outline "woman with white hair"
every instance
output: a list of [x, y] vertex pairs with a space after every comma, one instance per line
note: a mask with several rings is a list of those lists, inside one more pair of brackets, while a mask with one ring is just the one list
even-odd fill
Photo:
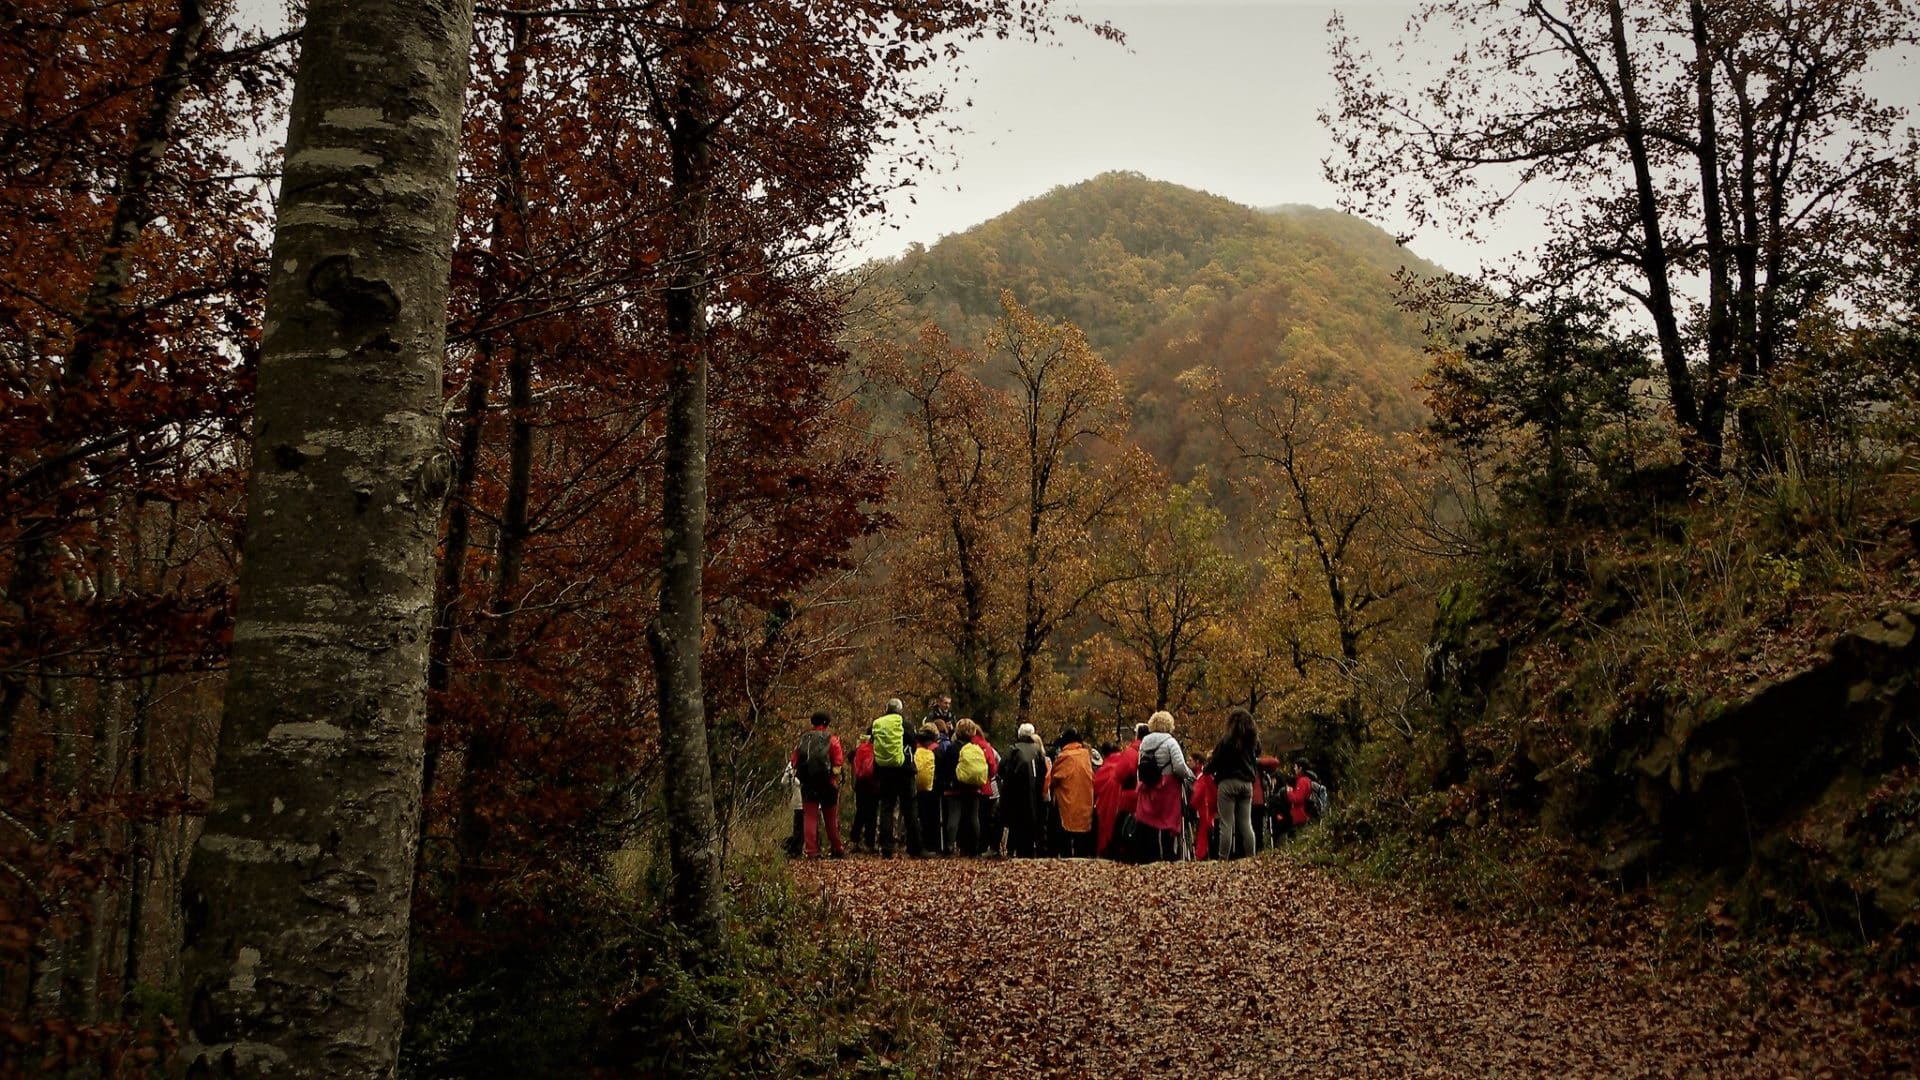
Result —
[[1180, 744], [1173, 736], [1176, 725], [1172, 714], [1163, 710], [1153, 714], [1148, 721], [1149, 733], [1140, 744], [1138, 794], [1135, 819], [1142, 842], [1141, 861], [1177, 860], [1180, 856], [1180, 839], [1184, 830], [1184, 801], [1185, 784], [1195, 779]]
[[1042, 742], [1033, 723], [1024, 723], [1019, 726], [1015, 740], [1003, 758], [1000, 770], [1002, 823], [1007, 831], [1008, 856], [1030, 858], [1038, 855], [1045, 818], [1044, 795], [1050, 768]]

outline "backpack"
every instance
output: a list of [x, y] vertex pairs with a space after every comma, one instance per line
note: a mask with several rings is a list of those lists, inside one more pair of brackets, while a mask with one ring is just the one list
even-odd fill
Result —
[[1161, 779], [1166, 766], [1160, 759], [1159, 748], [1150, 751], [1143, 748], [1140, 752], [1137, 773], [1137, 785], [1143, 787], [1155, 784]]
[[984, 752], [977, 744], [969, 742], [961, 746], [958, 757], [955, 772], [955, 782], [964, 787], [976, 787], [986, 784], [989, 778], [988, 762]]
[[861, 744], [854, 754], [854, 774], [856, 781], [866, 781], [872, 779], [874, 772], [874, 756], [870, 742]]
[[871, 728], [872, 736], [871, 742], [876, 766], [897, 767], [906, 763], [904, 720], [897, 714], [887, 714], [874, 721]]
[[1306, 808], [1310, 820], [1320, 818], [1327, 812], [1330, 801], [1330, 794], [1328, 789], [1317, 780], [1310, 780], [1310, 785], [1308, 797], [1306, 801]]
[[831, 753], [831, 736], [827, 731], [813, 730], [803, 736], [798, 745], [796, 773], [806, 791], [818, 791], [831, 785], [832, 772]]

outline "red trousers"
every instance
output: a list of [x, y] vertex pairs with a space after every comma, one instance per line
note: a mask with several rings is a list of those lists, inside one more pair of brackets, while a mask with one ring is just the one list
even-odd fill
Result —
[[[807, 856], [818, 856], [820, 852], [818, 829], [823, 806], [818, 802], [809, 801], [803, 803], [804, 819], [804, 851]], [[837, 800], [824, 806], [826, 829], [832, 853], [843, 854], [844, 850], [839, 827]]]

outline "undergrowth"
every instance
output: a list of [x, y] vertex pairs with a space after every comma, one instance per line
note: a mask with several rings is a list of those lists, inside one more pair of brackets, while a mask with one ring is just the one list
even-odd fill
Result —
[[475, 952], [470, 944], [458, 961], [429, 947], [417, 951], [401, 1074], [408, 1077], [515, 1078], [559, 1076], [802, 1077], [911, 1077], [925, 1073], [938, 1056], [937, 1027], [876, 977], [874, 942], [836, 929], [824, 900], [799, 893], [779, 860], [758, 854], [743, 857], [733, 871], [723, 953], [701, 956], [665, 917], [657, 882], [621, 892], [604, 880], [587, 878], [530, 885], [549, 893], [538, 908], [552, 915], [536, 932], [516, 934], [511, 944]]
[[[1887, 611], [1920, 601], [1920, 457], [1904, 453], [1825, 473], [1791, 469], [1747, 480], [1729, 478], [1681, 497], [1641, 493], [1627, 482], [1597, 490], [1591, 513], [1543, 520], [1534, 507], [1512, 506], [1439, 602], [1422, 722], [1373, 730], [1330, 819], [1291, 844], [1290, 856], [1450, 912], [1546, 929], [1576, 942], [1646, 948], [1663, 963], [1739, 975], [1747, 1002], [1779, 1001], [1787, 986], [1884, 1010], [1904, 1032], [1920, 1013], [1920, 913], [1874, 912], [1871, 860], [1920, 829], [1920, 730], [1910, 723], [1856, 750], [1836, 713], [1828, 727], [1778, 725], [1795, 736], [1788, 757], [1822, 799], [1777, 797], [1766, 820], [1746, 819], [1747, 836], [1717, 836], [1676, 811], [1697, 806], [1702, 775], [1688, 771], [1689, 738], [1732, 711], [1824, 662], [1829, 642]], [[1721, 727], [1716, 736], [1736, 753], [1772, 754], [1759, 732]], [[1900, 676], [1859, 693], [1910, 693]]]

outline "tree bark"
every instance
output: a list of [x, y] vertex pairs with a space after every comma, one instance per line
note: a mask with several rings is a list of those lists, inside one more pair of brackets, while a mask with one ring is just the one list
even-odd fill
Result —
[[203, 1076], [391, 1076], [396, 1068], [407, 968], [408, 904], [418, 823], [427, 652], [432, 623], [434, 533], [449, 466], [441, 446], [441, 385], [460, 117], [472, 29], [471, 0], [316, 0], [310, 8], [291, 110], [260, 363], [244, 561], [212, 804], [184, 886], [188, 1069]]
[[[706, 511], [708, 350], [706, 296], [710, 260], [709, 191], [711, 180], [710, 82], [699, 49], [686, 48], [679, 61], [669, 134], [672, 182], [670, 210], [679, 239], [664, 303], [671, 362], [666, 411], [666, 442], [662, 497], [662, 573], [657, 616], [648, 636], [655, 663], [673, 885], [670, 903], [673, 918], [705, 956], [718, 941], [723, 902], [701, 667], [704, 634], [703, 581]], [[706, 3], [688, 3], [682, 15], [687, 28], [711, 26]]]

